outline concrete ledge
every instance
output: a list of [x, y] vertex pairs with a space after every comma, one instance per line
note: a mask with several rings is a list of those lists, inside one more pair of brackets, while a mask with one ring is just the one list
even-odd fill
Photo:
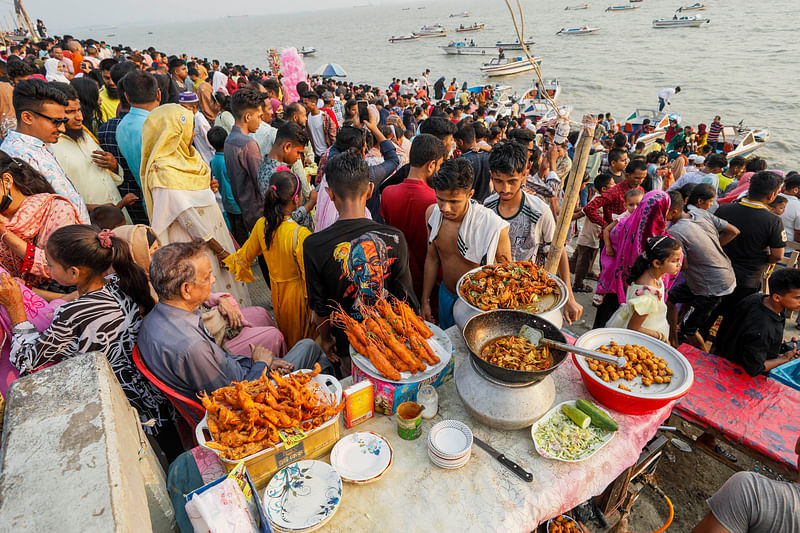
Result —
[[150, 532], [156, 522], [156, 531], [174, 530], [174, 518], [164, 483], [164, 476], [142, 431], [136, 413], [131, 407], [105, 357], [95, 352], [76, 357], [21, 379], [14, 383], [8, 392], [0, 455], [0, 523], [6, 531], [38, 531], [85, 532], [89, 531]]

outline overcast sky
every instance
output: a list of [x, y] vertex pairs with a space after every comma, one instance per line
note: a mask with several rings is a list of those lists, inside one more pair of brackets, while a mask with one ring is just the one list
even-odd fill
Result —
[[[116, 26], [126, 24], [166, 23], [202, 19], [224, 18], [230, 15], [265, 15], [270, 13], [312, 10], [322, 8], [331, 8], [365, 4], [367, 0], [305, 0], [299, 3], [288, 0], [107, 0], [24, 0], [24, 4], [29, 16], [34, 23], [37, 18], [43, 19], [50, 34], [58, 34], [91, 27]], [[5, 26], [12, 10], [12, 2], [8, 0], [0, 0], [0, 25]], [[371, 0], [371, 4], [392, 3], [402, 0]]]

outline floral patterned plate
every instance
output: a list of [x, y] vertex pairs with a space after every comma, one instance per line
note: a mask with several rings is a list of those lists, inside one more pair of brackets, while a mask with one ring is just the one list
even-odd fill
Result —
[[342, 484], [340, 476], [332, 466], [324, 462], [313, 460], [303, 460], [291, 464], [278, 471], [270, 481], [264, 492], [263, 501], [268, 520], [278, 529], [284, 531], [312, 531], [331, 518], [338, 508], [342, 493]]
[[331, 463], [344, 481], [359, 484], [365, 484], [378, 480], [390, 468], [393, 458], [393, 450], [385, 438], [373, 432], [358, 432], [347, 435], [339, 440], [332, 450], [330, 458]]

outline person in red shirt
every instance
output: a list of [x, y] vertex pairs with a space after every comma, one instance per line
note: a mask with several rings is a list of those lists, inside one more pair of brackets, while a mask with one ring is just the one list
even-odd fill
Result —
[[408, 244], [409, 252], [409, 265], [415, 292], [419, 298], [422, 290], [424, 267], [428, 244], [425, 212], [429, 206], [436, 203], [436, 193], [427, 182], [437, 173], [447, 154], [444, 144], [441, 140], [430, 134], [419, 134], [413, 141], [409, 155], [409, 168], [408, 177], [401, 183], [387, 187], [382, 193], [380, 212], [387, 224], [402, 231]]
[[[639, 188], [647, 175], [647, 164], [643, 158], [635, 158], [627, 165], [624, 180], [593, 199], [583, 208], [583, 212], [590, 221], [603, 228], [612, 222], [612, 215], [623, 213], [626, 209], [624, 194], [630, 189]], [[602, 207], [602, 215], [599, 213]]]

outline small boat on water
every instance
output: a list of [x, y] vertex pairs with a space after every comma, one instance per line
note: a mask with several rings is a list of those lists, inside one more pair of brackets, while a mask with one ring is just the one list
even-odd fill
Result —
[[619, 5], [617, 6], [609, 6], [605, 11], [617, 12], [622, 11], [627, 11], [637, 9], [641, 6], [635, 5]]
[[577, 10], [588, 9], [590, 5], [590, 3], [583, 3], [577, 5], [564, 7], [564, 10]]
[[[522, 46], [520, 44], [518, 38], [512, 42], [497, 41], [495, 45], [498, 48], [502, 48], [505, 50], [522, 50]], [[531, 36], [526, 40], [524, 40], [524, 44], [528, 47], [536, 43]]]
[[542, 57], [533, 57], [533, 63], [526, 57], [512, 57], [508, 58], [494, 58], [488, 63], [481, 66], [481, 71], [488, 76], [498, 76], [514, 74], [534, 69], [535, 65], [540, 65], [542, 61]]
[[458, 13], [452, 13], [448, 16], [451, 18], [462, 17], [469, 17], [471, 16], [470, 12], [466, 10]]
[[304, 57], [311, 56], [312, 56], [317, 52], [316, 48], [312, 47], [307, 47], [303, 46], [299, 51]]
[[668, 28], [691, 27], [699, 27], [706, 23], [710, 23], [710, 19], [694, 16], [686, 16], [678, 18], [677, 16], [670, 19], [659, 19], [653, 20], [652, 24], [653, 28]]
[[446, 54], [453, 55], [484, 55], [488, 54], [492, 55], [497, 53], [497, 47], [476, 46], [473, 42], [469, 43], [463, 42], [455, 42], [451, 41], [447, 46], [439, 46]]
[[393, 36], [389, 39], [390, 44], [391, 43], [414, 40], [419, 39], [420, 36], [419, 36], [415, 34], [411, 34], [407, 35], [397, 37]]
[[545, 80], [543, 87], [537, 80], [521, 97], [521, 102], [526, 105], [532, 101], [537, 100], [544, 100], [544, 92], [553, 100], [557, 100], [560, 94], [561, 90], [558, 80]]
[[596, 33], [600, 28], [584, 26], [580, 28], [573, 28], [567, 29], [563, 28], [556, 33], [556, 35], [584, 35]]
[[442, 25], [438, 24], [433, 24], [435, 25], [424, 26], [418, 31], [413, 34], [418, 37], [439, 37], [446, 36], [448, 32]]
[[464, 32], [477, 31], [482, 30], [486, 28], [486, 23], [480, 23], [476, 22], [471, 25], [467, 26], [461, 25], [454, 30], [457, 32]]
[[697, 3], [687, 6], [683, 6], [677, 9], [677, 12], [693, 11], [700, 10], [704, 10], [706, 9], [706, 5], [702, 3], [698, 2]]
[[726, 144], [731, 144], [733, 149], [727, 152], [726, 155], [729, 160], [737, 156], [747, 156], [766, 145], [770, 140], [771, 135], [768, 129], [760, 128], [755, 129], [744, 126], [742, 121], [736, 126], [724, 126]]
[[638, 3], [644, 1], [642, 0], [629, 0], [630, 3]]
[[636, 140], [643, 142], [648, 146], [656, 141], [656, 139], [664, 137], [669, 123], [670, 114], [651, 109], [643, 108], [637, 108], [626, 120], [621, 129], [623, 133], [630, 134], [634, 132], [636, 128], [641, 127], [645, 119], [649, 119], [649, 131], [639, 136]]

